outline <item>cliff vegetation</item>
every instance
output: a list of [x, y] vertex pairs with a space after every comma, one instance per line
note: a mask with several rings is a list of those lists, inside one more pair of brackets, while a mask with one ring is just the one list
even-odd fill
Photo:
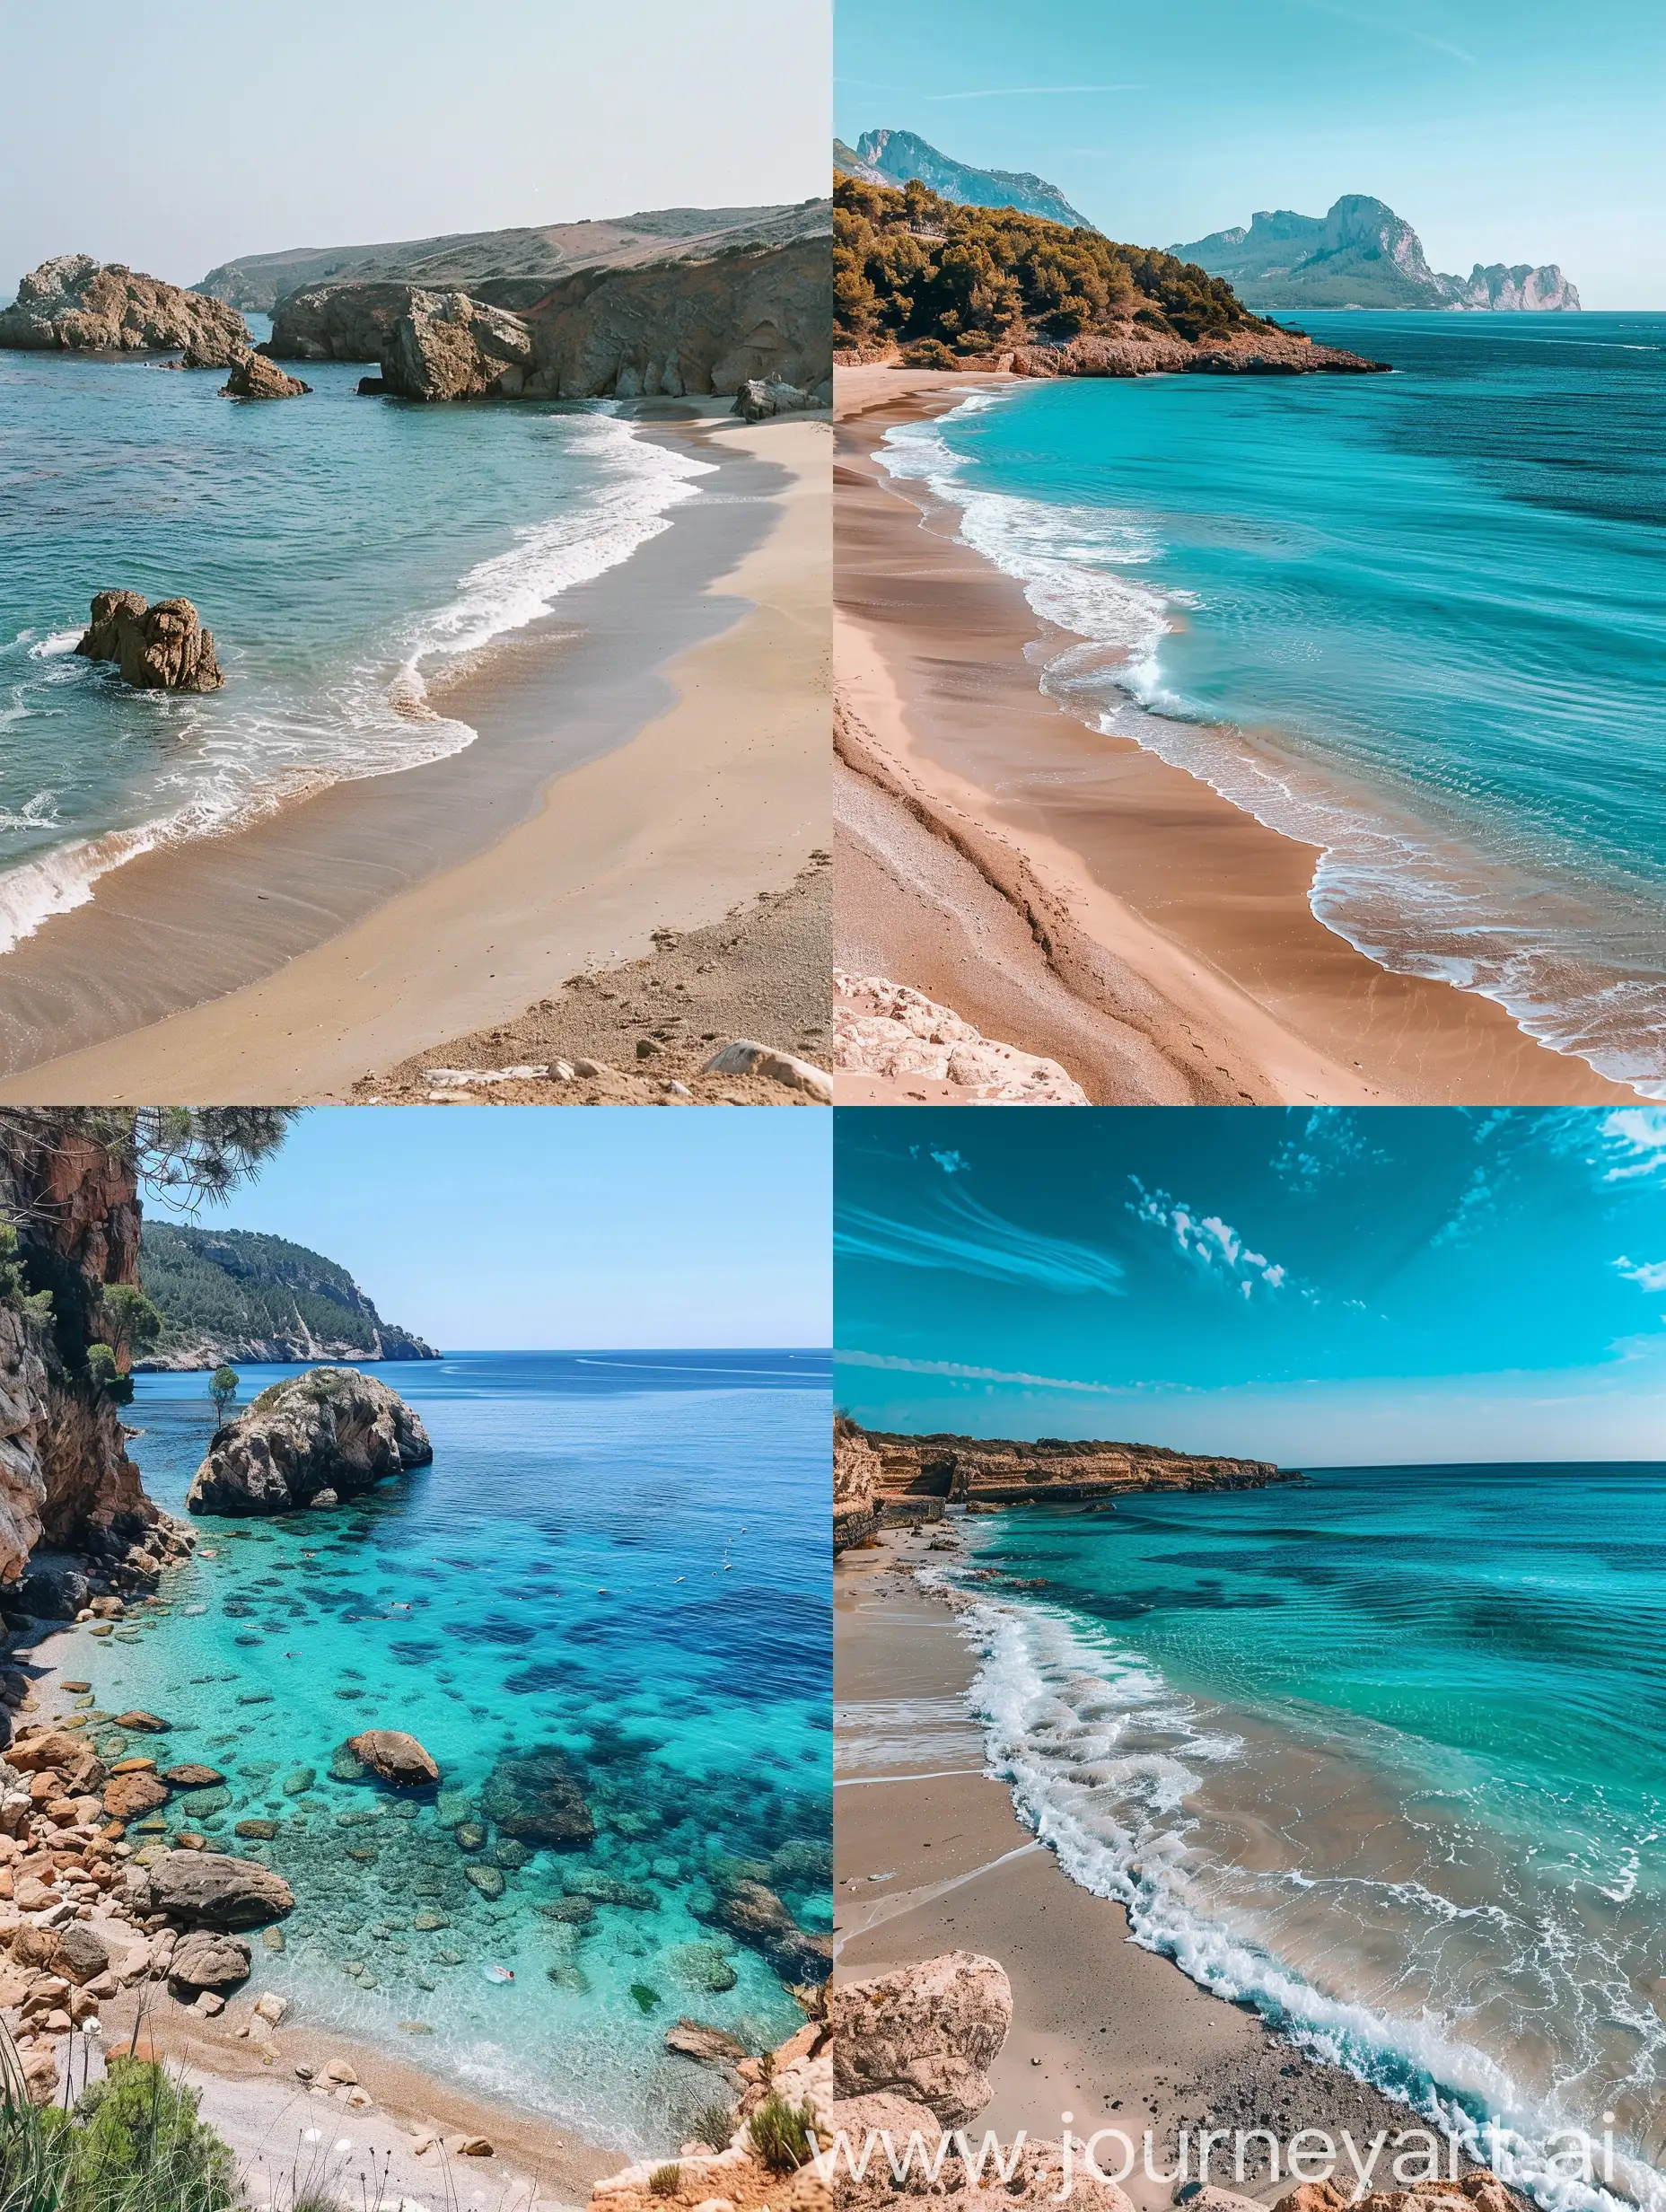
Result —
[[161, 1313], [162, 1327], [153, 1347], [134, 1363], [141, 1369], [213, 1368], [226, 1361], [270, 1362], [324, 1358], [404, 1360], [438, 1357], [430, 1346], [401, 1327], [381, 1320], [373, 1303], [344, 1267], [315, 1252], [276, 1235], [231, 1229], [211, 1229], [146, 1220], [142, 1232], [141, 1279], [144, 1291]]

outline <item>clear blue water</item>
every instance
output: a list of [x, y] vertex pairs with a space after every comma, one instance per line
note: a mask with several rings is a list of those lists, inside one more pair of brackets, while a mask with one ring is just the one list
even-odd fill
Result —
[[1137, 739], [1276, 827], [1321, 847], [1312, 905], [1327, 924], [1386, 966], [1485, 992], [1535, 1035], [1658, 1098], [1666, 1089], [1666, 315], [1335, 314], [1303, 318], [1310, 334], [1393, 364], [1392, 376], [1062, 382], [977, 396], [951, 417], [890, 431], [883, 458], [962, 507], [966, 539], [1023, 584], [1036, 610], [1083, 642], [1056, 651], [1043, 681], [1089, 722]]
[[[427, 702], [435, 676], [557, 605], [562, 592], [619, 563], [660, 528], [706, 465], [639, 439], [610, 404], [433, 408], [355, 394], [364, 364], [310, 364], [311, 396], [274, 404], [219, 398], [220, 372], [174, 372], [149, 360], [0, 352], [0, 952], [53, 914], [84, 901], [98, 877], [139, 852], [241, 822], [312, 788], [399, 769], [459, 750], [475, 733]], [[193, 599], [215, 636], [226, 685], [202, 698], [135, 692], [72, 651], [94, 591], [110, 586]]]
[[1222, 1994], [1249, 2001], [1315, 2050], [1393, 2089], [1499, 2118], [1513, 2132], [1517, 2175], [1557, 2203], [1545, 2148], [1559, 2127], [1601, 2134], [1604, 2112], [1616, 2114], [1617, 2174], [1643, 2203], [1666, 2205], [1666, 1467], [1539, 1465], [1320, 1470], [1297, 1488], [1124, 1500], [1111, 1515], [1011, 1514], [970, 1525], [985, 1581], [973, 1629], [986, 1655], [975, 1693], [993, 1762], [1075, 1879], [1128, 1904], [1136, 1935]]
[[[227, 1774], [226, 1803], [180, 1798], [159, 1818], [276, 1865], [297, 1892], [281, 1956], [258, 1950], [255, 1983], [288, 1995], [301, 2012], [625, 2150], [674, 2148], [715, 2089], [711, 2070], [664, 2054], [664, 2029], [684, 2013], [725, 2026], [758, 2049], [790, 2034], [803, 2014], [765, 1958], [711, 1924], [715, 1879], [740, 1860], [772, 1884], [805, 1928], [830, 1928], [830, 1619], [827, 1543], [830, 1381], [821, 1353], [468, 1354], [379, 1370], [420, 1413], [434, 1444], [434, 1464], [351, 1505], [270, 1522], [201, 1519], [195, 1561], [165, 1578], [162, 1602], [104, 1643], [77, 1632], [61, 1668], [91, 1682], [96, 1712], [146, 1707], [174, 1723], [168, 1751]], [[492, 1862], [504, 1840], [487, 1820], [484, 1848], [461, 1848], [450, 1795], [416, 1804], [369, 1784], [332, 1780], [331, 1754], [352, 1734], [378, 1725], [416, 1733], [470, 1812], [499, 1754], [551, 1743], [566, 1751], [597, 1820], [596, 1844], [506, 1866], [501, 1900], [480, 1895], [462, 1870]], [[132, 1451], [157, 1502], [178, 1511], [215, 1426], [204, 1375], [139, 1377]], [[583, 1926], [541, 1913], [588, 1874], [636, 1883], [635, 1904], [601, 1902]], [[235, 1822], [256, 1816], [280, 1823], [270, 1845], [236, 1839]], [[285, 1372], [247, 1368], [240, 1403]]]

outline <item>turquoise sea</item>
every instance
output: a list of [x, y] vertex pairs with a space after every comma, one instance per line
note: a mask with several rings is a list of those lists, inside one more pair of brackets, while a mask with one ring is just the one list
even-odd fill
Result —
[[[720, 2024], [758, 2050], [791, 2033], [803, 2015], [769, 1961], [716, 1923], [717, 1889], [740, 1868], [772, 1886], [805, 1930], [830, 1929], [830, 1611], [826, 1564], [830, 1381], [823, 1353], [472, 1353], [378, 1370], [421, 1415], [434, 1444], [434, 1464], [349, 1505], [272, 1521], [200, 1520], [195, 1560], [165, 1577], [162, 1600], [104, 1642], [78, 1633], [61, 1664], [100, 1715], [145, 1707], [172, 1722], [168, 1752], [219, 1769], [225, 1787], [177, 1797], [158, 1820], [276, 1865], [297, 1893], [281, 1954], [257, 1948], [254, 1982], [288, 1996], [300, 2012], [625, 2152], [674, 2148], [720, 2087], [712, 2070], [664, 2053], [664, 2030], [683, 2014]], [[564, 1751], [597, 1821], [592, 1848], [531, 1852], [493, 1825], [484, 1788], [499, 1760], [551, 1746]], [[140, 1376], [132, 1448], [152, 1497], [177, 1512], [215, 1426], [203, 1374]], [[345, 1739], [373, 1725], [414, 1732], [442, 1765], [443, 1791], [416, 1800], [330, 1774]], [[244, 1369], [241, 1403], [285, 1372]], [[269, 1844], [236, 1838], [237, 1821], [275, 1821]], [[501, 1874], [496, 1900], [468, 1876]]]
[[[98, 878], [140, 852], [246, 821], [311, 789], [412, 767], [465, 748], [475, 732], [429, 704], [428, 686], [495, 639], [551, 611], [566, 591], [618, 565], [662, 528], [708, 465], [638, 437], [610, 402], [432, 408], [355, 393], [364, 364], [307, 364], [311, 396], [287, 403], [240, 403], [218, 397], [221, 372], [173, 372], [154, 360], [0, 352], [0, 952], [87, 897]], [[215, 635], [226, 686], [202, 698], [131, 692], [108, 667], [74, 656], [93, 591], [113, 586], [194, 600]]]
[[1615, 2184], [1638, 2204], [1666, 2207], [1666, 1466], [1486, 1466], [1315, 1470], [1299, 1485], [1233, 1494], [1130, 1497], [1111, 1514], [1013, 1514], [973, 1523], [972, 1632], [984, 1657], [973, 1695], [992, 1767], [1074, 1880], [1127, 1906], [1136, 1937], [1223, 1996], [1249, 2004], [1311, 2050], [1447, 2114], [1503, 2122], [1501, 2170], [1562, 2212], [1600, 2201], [1551, 2172], [1557, 2131], [1613, 2132]]
[[1387, 968], [1445, 979], [1497, 999], [1529, 1032], [1654, 1097], [1666, 1097], [1666, 314], [1483, 315], [1352, 312], [1303, 316], [1310, 335], [1392, 364], [1390, 376], [1059, 382], [976, 394], [948, 417], [888, 431], [881, 458], [959, 507], [965, 539], [1025, 586], [1033, 608], [1077, 642], [1056, 641], [1041, 681], [1083, 718], [1187, 768], [1268, 824], [1322, 847], [1311, 896], [1319, 917]]

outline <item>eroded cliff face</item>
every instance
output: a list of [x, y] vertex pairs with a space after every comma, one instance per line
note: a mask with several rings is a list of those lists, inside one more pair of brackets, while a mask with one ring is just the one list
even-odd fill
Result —
[[858, 1431], [878, 1458], [875, 1497], [930, 1497], [969, 1504], [1077, 1503], [1136, 1492], [1246, 1488], [1297, 1478], [1271, 1462], [1183, 1454], [1163, 1447], [1128, 1443], [1044, 1438], [1032, 1441], [989, 1440], [949, 1435], [915, 1436]]
[[880, 1457], [862, 1431], [840, 1418], [834, 1428], [834, 1553], [868, 1540], [878, 1527], [876, 1490], [881, 1473]]
[[17, 1580], [40, 1536], [47, 1488], [42, 1453], [48, 1426], [48, 1377], [38, 1330], [18, 1306], [0, 1304], [0, 1586]]

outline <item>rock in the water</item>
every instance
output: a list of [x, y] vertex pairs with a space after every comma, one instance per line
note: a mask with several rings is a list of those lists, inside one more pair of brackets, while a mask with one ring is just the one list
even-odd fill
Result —
[[150, 605], [137, 593], [118, 591], [97, 592], [92, 601], [90, 625], [75, 649], [83, 657], [118, 663], [123, 680], [136, 688], [205, 692], [219, 688], [225, 681], [215, 657], [212, 634], [202, 627], [197, 609], [189, 600], [178, 599]]
[[274, 304], [272, 336], [258, 350], [277, 360], [380, 362], [396, 323], [408, 308], [412, 289], [407, 282], [321, 282], [283, 295]]
[[195, 364], [229, 367], [249, 351], [250, 340], [241, 316], [223, 303], [116, 264], [103, 265], [86, 255], [64, 255], [44, 262], [20, 281], [15, 304], [0, 312], [0, 347], [33, 350], [131, 351], [187, 349]]
[[105, 1788], [102, 1799], [103, 1811], [112, 1819], [126, 1821], [137, 1819], [166, 1804], [170, 1794], [167, 1786], [152, 1770], [122, 1774], [113, 1777]]
[[238, 1936], [209, 1929], [197, 1929], [182, 1936], [169, 1959], [169, 1979], [189, 1988], [222, 1990], [237, 1986], [248, 1978], [251, 1966], [250, 1945]]
[[260, 1394], [243, 1413], [217, 1432], [186, 1501], [191, 1513], [236, 1516], [285, 1513], [304, 1505], [327, 1488], [345, 1498], [368, 1490], [383, 1479], [432, 1462], [432, 1446], [420, 1420], [386, 1384], [350, 1368], [325, 1366], [278, 1383]]
[[251, 352], [242, 356], [233, 366], [225, 384], [221, 387], [221, 396], [256, 399], [274, 399], [307, 394], [312, 387], [287, 374], [268, 357]]
[[162, 1779], [173, 1787], [189, 1791], [215, 1789], [224, 1784], [225, 1778], [223, 1773], [207, 1766], [193, 1762], [188, 1762], [163, 1770]]
[[725, 2030], [685, 2017], [678, 2020], [666, 2032], [663, 2044], [667, 2051], [706, 2062], [731, 2065], [748, 2056], [745, 2046]]
[[483, 1896], [494, 1900], [504, 1896], [506, 1886], [503, 1874], [495, 1866], [487, 1865], [471, 1865], [464, 1869], [465, 1877]]
[[732, 1933], [762, 1952], [779, 1976], [790, 1984], [816, 1984], [827, 1980], [831, 1968], [831, 1940], [800, 1928], [781, 1900], [764, 1883], [742, 1878], [732, 1884], [719, 1904], [718, 1918]]
[[1002, 2047], [1012, 2024], [1013, 1999], [1008, 1977], [997, 1961], [958, 1951], [880, 1977], [844, 1984], [833, 1989], [830, 2014], [834, 2032], [836, 2091], [842, 2098], [888, 2092], [927, 2105], [946, 2127], [964, 2125], [979, 2112], [994, 2094], [985, 2070]]
[[349, 1739], [347, 1749], [380, 1779], [398, 1788], [422, 1788], [438, 1786], [442, 1771], [431, 1755], [415, 1736], [393, 1730], [371, 1730]]
[[251, 1929], [290, 1914], [295, 1900], [287, 1883], [272, 1870], [256, 1863], [217, 1853], [162, 1852], [145, 1870], [144, 1878], [149, 1895], [149, 1909], [197, 1927], [224, 1930]]
[[757, 421], [787, 412], [801, 411], [812, 405], [811, 394], [800, 387], [784, 382], [753, 378], [742, 382], [739, 390], [732, 412], [749, 421]]
[[741, 1040], [720, 1048], [703, 1064], [700, 1073], [733, 1075], [755, 1074], [829, 1105], [833, 1102], [832, 1078], [824, 1071], [795, 1057], [750, 1040]]
[[535, 356], [531, 332], [518, 316], [476, 301], [464, 293], [437, 294], [412, 289], [404, 312], [395, 320], [381, 356], [384, 389], [407, 399], [437, 401], [487, 396], [519, 396]]
[[502, 1832], [528, 1843], [561, 1848], [587, 1846], [596, 1835], [593, 1820], [579, 1785], [564, 1755], [552, 1746], [502, 1756], [495, 1764], [481, 1795], [482, 1810]]

